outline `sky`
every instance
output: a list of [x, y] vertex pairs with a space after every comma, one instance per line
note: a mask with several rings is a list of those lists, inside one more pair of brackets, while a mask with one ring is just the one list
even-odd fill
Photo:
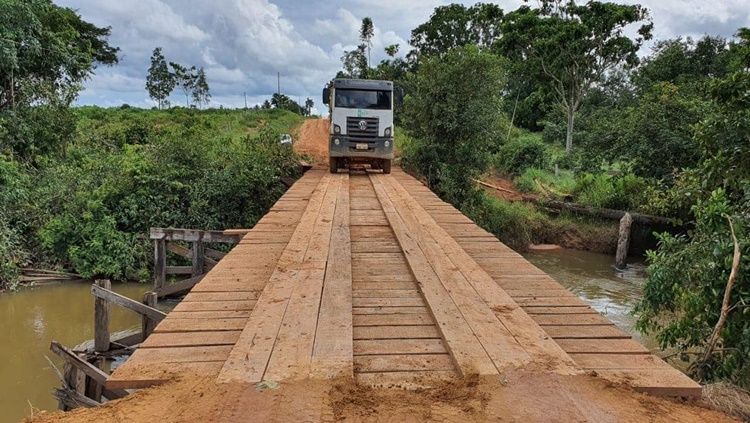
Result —
[[[161, 46], [168, 61], [205, 68], [213, 97], [211, 107], [244, 107], [246, 94], [249, 107], [260, 104], [277, 90], [277, 73], [281, 75], [281, 91], [292, 98], [304, 102], [308, 96], [319, 106], [322, 88], [341, 68], [341, 57], [344, 51], [353, 49], [358, 43], [359, 28], [363, 17], [371, 17], [375, 25], [371, 62], [378, 63], [385, 58], [384, 47], [394, 44], [402, 46], [399, 55], [406, 55], [411, 30], [428, 20], [435, 8], [452, 1], [432, 0], [332, 0], [325, 1], [281, 0], [54, 0], [59, 5], [76, 9], [84, 19], [99, 26], [112, 26], [111, 44], [122, 49], [119, 66], [98, 68], [95, 74], [87, 83], [77, 103], [112, 107], [124, 104], [140, 107], [154, 107], [144, 87], [153, 49]], [[650, 9], [655, 25], [654, 38], [663, 39], [684, 36], [700, 37], [705, 34], [731, 37], [739, 27], [750, 26], [750, 0], [643, 0], [638, 2]], [[522, 0], [504, 0], [497, 2], [507, 12], [522, 4]], [[177, 89], [171, 99], [174, 104], [184, 104], [185, 99]], [[635, 3], [635, 0], [617, 0], [623, 3]], [[470, 6], [477, 1], [462, 2]]]

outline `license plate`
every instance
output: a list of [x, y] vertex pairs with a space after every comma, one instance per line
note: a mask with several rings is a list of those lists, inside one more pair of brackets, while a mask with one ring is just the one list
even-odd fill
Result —
[[356, 145], [356, 149], [359, 150], [369, 150], [369, 145], [364, 143], [359, 143], [357, 144]]

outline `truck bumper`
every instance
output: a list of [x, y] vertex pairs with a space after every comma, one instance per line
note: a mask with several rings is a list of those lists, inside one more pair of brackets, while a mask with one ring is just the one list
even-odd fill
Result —
[[[394, 159], [394, 142], [392, 138], [377, 138], [365, 139], [348, 137], [348, 136], [337, 135], [329, 137], [329, 151], [330, 157], [339, 157], [363, 159]], [[368, 150], [356, 149], [358, 145], [367, 144]], [[337, 146], [335, 140], [340, 140]], [[389, 144], [386, 148], [386, 142]]]

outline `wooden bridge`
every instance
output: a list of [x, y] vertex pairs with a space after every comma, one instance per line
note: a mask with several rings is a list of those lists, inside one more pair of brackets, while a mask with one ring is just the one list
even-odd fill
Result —
[[245, 382], [352, 376], [369, 383], [385, 385], [473, 374], [496, 375], [505, 369], [523, 367], [564, 374], [594, 371], [601, 377], [630, 384], [641, 391], [664, 396], [701, 396], [700, 386], [658, 358], [562, 286], [435, 195], [415, 179], [397, 169], [390, 175], [361, 171], [333, 174], [315, 168], [294, 184], [263, 219], [192, 290], [156, 328], [129, 360], [111, 375], [106, 384], [109, 390], [144, 388], [186, 373], [217, 377], [218, 382], [238, 381]]

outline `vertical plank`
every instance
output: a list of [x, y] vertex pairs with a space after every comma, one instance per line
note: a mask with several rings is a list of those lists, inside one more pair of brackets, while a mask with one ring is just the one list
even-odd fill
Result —
[[[153, 320], [144, 314], [142, 317], [142, 332], [144, 341], [149, 337], [158, 323]], [[153, 308], [157, 307], [158, 298], [158, 294], [154, 292], [146, 292], [143, 297], [143, 304]]]
[[157, 291], [165, 286], [166, 280], [166, 254], [167, 256], [166, 241], [163, 239], [154, 240], [155, 251], [154, 266], [155, 279], [154, 286], [154, 291]]
[[192, 277], [200, 276], [200, 275], [204, 274], [204, 267], [205, 245], [202, 241], [197, 241], [192, 243]]
[[[107, 352], [110, 348], [110, 332], [109, 328], [110, 310], [109, 302], [107, 300], [97, 297], [95, 300], [95, 334], [94, 343], [96, 352]], [[95, 282], [97, 286], [111, 291], [111, 282], [108, 280], [99, 280]]]
[[353, 377], [353, 342], [352, 329], [353, 325], [352, 306], [352, 277], [351, 254], [349, 174], [343, 174], [337, 201], [330, 244], [331, 248], [328, 260], [312, 359], [311, 377]]

